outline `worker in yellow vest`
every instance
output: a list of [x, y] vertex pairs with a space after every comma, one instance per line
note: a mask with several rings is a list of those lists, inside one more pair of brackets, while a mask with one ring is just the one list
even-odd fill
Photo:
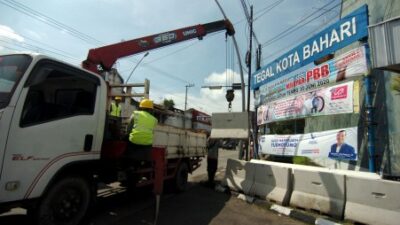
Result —
[[121, 104], [122, 98], [118, 96], [116, 97], [115, 97], [113, 102], [111, 103], [110, 110], [110, 115], [113, 116], [117, 117], [121, 117], [122, 108], [120, 102]]
[[139, 105], [139, 110], [134, 111], [132, 114], [130, 123], [128, 127], [129, 137], [129, 142], [127, 150], [125, 154], [127, 158], [136, 160], [151, 161], [151, 152], [153, 141], [153, 131], [158, 122], [158, 120], [153, 116], [153, 112], [154, 106], [152, 101], [148, 99], [143, 99]]

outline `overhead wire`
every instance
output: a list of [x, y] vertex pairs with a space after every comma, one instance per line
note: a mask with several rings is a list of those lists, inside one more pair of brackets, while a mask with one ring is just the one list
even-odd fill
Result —
[[[315, 34], [315, 33], [320, 31], [325, 28], [324, 26], [328, 24], [334, 22], [330, 20], [334, 18], [341, 15], [336, 15], [329, 19], [325, 22], [312, 31], [311, 30], [312, 34], [310, 34], [308, 33], [295, 41], [293, 42], [298, 43], [300, 43], [306, 40]], [[294, 45], [294, 43], [290, 43], [290, 44], [278, 50], [273, 53], [269, 54], [262, 59], [263, 60], [264, 60], [273, 56], [278, 53], [282, 52]], [[356, 2], [353, 2], [341, 10], [344, 10], [348, 8], [353, 6]], [[325, 14], [331, 12], [334, 7], [333, 6], [330, 10], [326, 10]], [[339, 14], [341, 13], [340, 11]], [[337, 6], [336, 4], [335, 6]]]
[[[259, 15], [257, 14], [263, 13], [264, 10], [268, 10], [271, 5], [273, 5], [277, 2], [282, 1], [282, 2], [285, 0], [279, 0], [275, 2], [271, 4], [270, 4], [264, 8], [259, 10], [254, 13], [253, 17], [255, 17]], [[242, 19], [233, 23], [235, 25], [236, 25], [243, 22], [247, 20], [246, 16], [245, 18]], [[272, 7], [275, 8], [275, 7], [276, 6]]]
[[[250, 26], [251, 22], [252, 22], [249, 14], [248, 8], [245, 2], [243, 1], [245, 0], [240, 0], [244, 13], [248, 23], [248, 26]], [[252, 36], [254, 37], [255, 41], [257, 44], [258, 45], [260, 44], [253, 28]]]
[[267, 13], [269, 12], [276, 7], [282, 3], [283, 3], [284, 0], [279, 0], [271, 4], [262, 10], [266, 10], [259, 15], [258, 16], [256, 12], [255, 16], [257, 16], [252, 20], [255, 21], [259, 19], [259, 18], [263, 16]]
[[0, 3], [1, 3], [18, 11], [24, 14], [33, 18], [49, 25], [55, 28], [66, 32], [73, 36], [74, 36], [84, 41], [89, 44], [93, 45], [104, 44], [104, 43], [98, 40], [97, 39], [85, 34], [69, 26], [39, 12], [21, 3], [17, 2], [13, 0], [2, 0]]
[[[309, 21], [308, 20], [312, 21], [324, 15], [326, 13], [321, 13], [314, 17], [313, 17], [316, 13], [318, 11], [315, 11], [313, 12], [293, 25], [283, 31], [279, 33], [262, 44], [262, 46], [263, 48], [279, 40], [281, 40], [282, 37], [291, 33], [306, 25]], [[327, 4], [323, 6], [323, 8], [331, 4], [333, 2], [328, 2]], [[330, 8], [332, 9], [340, 5], [340, 4], [341, 3], [337, 4]]]
[[[33, 18], [45, 23], [53, 27], [62, 31], [67, 31], [67, 33], [84, 41], [92, 45], [96, 46], [100, 44], [104, 45], [105, 43], [79, 31], [54, 19], [39, 12], [27, 6], [17, 2], [13, 0], [1, 0], [0, 3], [1, 3], [22, 13]], [[186, 83], [191, 83], [186, 80], [173, 75], [161, 70], [161, 69], [155, 67], [148, 64], [143, 64], [143, 66], [148, 68], [159, 73], [163, 76], [169, 77], [171, 79], [180, 81]], [[135, 63], [139, 63], [135, 60], [130, 60]]]
[[[272, 53], [270, 53], [261, 59], [263, 60], [280, 54], [277, 53], [281, 53], [291, 48], [298, 43], [300, 43], [315, 35], [315, 33], [320, 31], [325, 28], [324, 26], [328, 24], [332, 23], [332, 21], [328, 20], [324, 23], [319, 25], [318, 28], [312, 31], [310, 32], [312, 33], [307, 33], [294, 41], [288, 44]], [[333, 19], [338, 16], [336, 15], [329, 19]]]
[[[2, 42], [6, 44], [8, 44], [19, 47], [20, 48], [33, 52], [38, 52], [38, 50], [43, 51], [48, 51], [50, 50], [43, 49], [37, 46], [31, 45], [26, 43], [22, 44], [19, 44], [17, 43], [4, 40], [3, 41], [0, 37], [0, 42]], [[66, 61], [70, 63], [75, 65], [79, 64], [79, 60], [78, 60], [71, 58], [70, 59], [66, 59], [63, 61]], [[10, 47], [6, 47], [9, 49], [16, 51], [21, 51], [18, 49], [12, 48]], [[52, 52], [54, 54], [58, 54], [60, 53]], [[5, 38], [8, 39], [10, 38]], [[2, 38], [4, 38], [3, 36]], [[11, 38], [10, 40], [12, 40]], [[2, 47], [4, 47], [3, 45]], [[66, 55], [65, 57], [67, 57]]]
[[[77, 61], [80, 62], [80, 61], [81, 60], [67, 52], [60, 49], [56, 48], [44, 43], [33, 39], [20, 34], [17, 34], [20, 36], [25, 39], [38, 43], [42, 45], [47, 46], [47, 48], [40, 47], [36, 45], [30, 44], [26, 42], [21, 43], [19, 42], [14, 42], [12, 43], [17, 43], [20, 45], [22, 44], [32, 46], [33, 48], [31, 49], [40, 49], [43, 51], [49, 52], [57, 55], [72, 59]], [[7, 36], [0, 36], [0, 39], [3, 38], [10, 40], [10, 41], [14, 41], [14, 39], [6, 37]], [[7, 30], [3, 29], [0, 26], [0, 30], [7, 32]], [[51, 50], [47, 49], [49, 48], [53, 50]], [[56, 51], [58, 52], [55, 52]]]

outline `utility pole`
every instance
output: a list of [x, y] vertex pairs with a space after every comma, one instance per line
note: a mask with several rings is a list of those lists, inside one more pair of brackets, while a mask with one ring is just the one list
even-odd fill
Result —
[[251, 143], [251, 131], [252, 123], [250, 111], [250, 88], [251, 76], [252, 56], [252, 40], [253, 34], [252, 36], [253, 30], [253, 7], [251, 4], [250, 9], [250, 19], [249, 23], [250, 29], [249, 46], [249, 50], [246, 55], [246, 62], [248, 69], [248, 84], [247, 103], [247, 108], [249, 124], [248, 131], [248, 145], [245, 151], [245, 158], [247, 162], [249, 159], [249, 150]]
[[251, 75], [252, 57], [252, 41], [253, 23], [253, 6], [250, 6], [250, 29], [249, 50], [246, 56], [246, 62], [248, 69], [248, 84], [247, 103], [247, 111], [250, 112], [250, 89]]
[[185, 105], [184, 109], [186, 112], [187, 108], [187, 98], [188, 88], [193, 87], [194, 87], [194, 84], [189, 84], [184, 87], [186, 87], [185, 98]]
[[186, 129], [186, 118], [187, 102], [187, 98], [188, 88], [193, 87], [194, 87], [194, 86], [193, 82], [192, 84], [185, 85], [186, 90], [185, 95], [185, 105], [184, 109], [183, 122], [183, 128]]

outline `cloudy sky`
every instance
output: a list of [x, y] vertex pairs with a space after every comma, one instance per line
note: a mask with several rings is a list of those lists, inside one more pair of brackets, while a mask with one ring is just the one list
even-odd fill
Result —
[[[18, 51], [30, 51], [39, 52], [78, 65], [86, 58], [89, 49], [189, 26], [211, 22], [224, 19], [214, 0], [45, 0], [0, 0], [0, 55]], [[177, 108], [184, 109], [185, 86], [193, 82], [195, 86], [188, 89], [188, 108], [196, 108], [209, 113], [216, 112], [225, 112], [229, 109], [225, 97], [226, 89], [212, 90], [200, 87], [210, 85], [229, 85], [240, 82], [238, 59], [234, 53], [231, 38], [226, 41], [224, 31], [205, 36], [203, 40], [192, 40], [151, 51], [134, 72], [130, 82], [142, 82], [146, 78], [150, 80], [150, 97], [160, 103], [164, 98], [173, 99]], [[340, 8], [340, 0], [218, 0], [234, 25], [242, 61], [248, 48], [249, 29], [246, 23], [242, 1], [247, 7], [254, 6], [254, 30], [258, 41], [262, 46], [262, 65], [267, 64], [327, 26], [329, 23], [337, 21]], [[144, 53], [119, 60], [115, 66], [126, 79]], [[241, 111], [242, 100], [240, 91], [235, 91], [235, 98], [233, 102], [233, 111]], [[247, 84], [247, 69], [244, 73]]]

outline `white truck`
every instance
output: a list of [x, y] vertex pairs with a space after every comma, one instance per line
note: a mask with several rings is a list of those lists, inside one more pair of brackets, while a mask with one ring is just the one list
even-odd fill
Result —
[[[95, 197], [97, 182], [125, 181], [122, 175], [128, 169], [119, 165], [119, 160], [125, 147], [125, 141], [105, 139], [107, 114], [107, 83], [97, 75], [41, 55], [16, 54], [0, 56], [0, 202], [0, 206], [3, 211], [16, 206], [23, 206], [38, 213], [40, 217], [52, 216], [50, 224], [59, 224], [55, 221], [80, 220], [89, 206], [91, 199]], [[206, 139], [205, 134], [159, 125], [154, 131], [154, 147], [164, 148], [166, 152], [166, 164], [165, 179], [175, 179], [178, 190], [185, 188], [188, 173], [199, 166], [200, 158], [204, 156], [206, 149]], [[152, 177], [148, 176], [148, 180], [139, 184], [144, 185], [153, 183]], [[148, 167], [148, 173], [153, 172]]]
[[[158, 181], [153, 176], [158, 173], [151, 164], [146, 168], [133, 168], [121, 162], [121, 156], [128, 141], [110, 134], [110, 117], [107, 113], [112, 95], [110, 91], [112, 85], [105, 81], [101, 72], [109, 70], [118, 58], [197, 37], [200, 38], [208, 33], [230, 28], [234, 30], [229, 21], [219, 21], [207, 24], [195, 26], [90, 50], [88, 58], [83, 63], [84, 69], [38, 54], [14, 54], [0, 56], [0, 213], [18, 206], [26, 208], [39, 224], [52, 224], [75, 225], [81, 222], [97, 194], [97, 182], [111, 183], [119, 180], [124, 184], [134, 186], [147, 185]], [[177, 189], [183, 190], [187, 182], [188, 173], [197, 168], [206, 150], [206, 137], [204, 133], [195, 133], [185, 130], [160, 125], [155, 129], [153, 150], [161, 149], [165, 150], [165, 164], [161, 169], [165, 179], [173, 180]], [[126, 179], [131, 172], [148, 178], [143, 183]], [[122, 97], [131, 97], [126, 92]]]

